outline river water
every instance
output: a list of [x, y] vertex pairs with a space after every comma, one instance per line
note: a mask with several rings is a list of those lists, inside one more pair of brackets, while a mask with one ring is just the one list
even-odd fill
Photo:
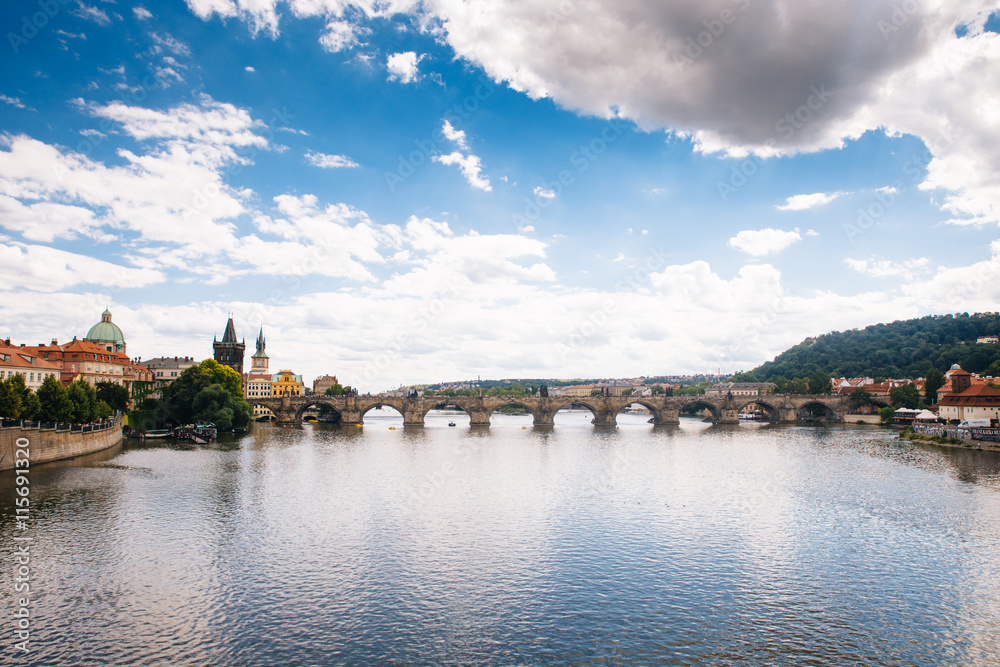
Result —
[[617, 430], [594, 429], [588, 413], [559, 413], [555, 429], [535, 430], [527, 417], [495, 415], [492, 428], [471, 430], [466, 419], [431, 413], [424, 429], [403, 429], [401, 418], [372, 412], [363, 428], [258, 426], [248, 435], [207, 446], [133, 445], [75, 464], [41, 466], [31, 472], [31, 653], [14, 652], [13, 477], [1, 475], [4, 646], [0, 664], [61, 665], [653, 665], [731, 665], [735, 664], [1000, 665], [1000, 454], [915, 445], [874, 427], [720, 426], [684, 419], [679, 427], [652, 428], [641, 415], [620, 415]]

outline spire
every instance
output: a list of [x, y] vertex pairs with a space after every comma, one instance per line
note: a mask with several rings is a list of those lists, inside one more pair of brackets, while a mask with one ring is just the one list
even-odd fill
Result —
[[264, 352], [266, 344], [261, 326], [259, 334], [256, 343], [256, 352], [259, 354], [265, 353]]
[[224, 343], [237, 343], [234, 323], [232, 318], [230, 315], [225, 331], [222, 341]]

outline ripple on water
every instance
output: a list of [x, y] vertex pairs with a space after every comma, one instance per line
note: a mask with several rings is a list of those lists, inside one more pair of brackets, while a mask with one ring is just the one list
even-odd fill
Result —
[[[555, 429], [531, 429], [530, 418], [497, 415], [491, 429], [448, 428], [449, 414], [433, 415], [422, 430], [402, 429], [400, 417], [374, 417], [363, 429], [259, 427], [230, 447], [177, 450], [154, 447], [128, 449], [106, 464], [46, 469], [33, 478], [35, 609], [32, 665], [508, 664], [758, 664], [990, 665], [1000, 653], [996, 631], [1000, 615], [1000, 456], [900, 443], [891, 432], [865, 428], [721, 427], [686, 420], [680, 427], [651, 428], [640, 415], [622, 415], [618, 430], [594, 430], [588, 413], [560, 414]], [[11, 494], [5, 493], [4, 527], [10, 535]], [[0, 552], [10, 562], [9, 543]]]

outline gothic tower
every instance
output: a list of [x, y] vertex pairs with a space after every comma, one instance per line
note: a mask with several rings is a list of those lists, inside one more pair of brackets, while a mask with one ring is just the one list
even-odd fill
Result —
[[252, 355], [252, 359], [250, 373], [269, 374], [269, 359], [265, 352], [266, 343], [261, 327], [256, 344], [256, 352]]
[[227, 324], [222, 341], [215, 338], [213, 342], [214, 356], [215, 361], [221, 364], [229, 366], [242, 376], [245, 351], [245, 340], [242, 342], [237, 342], [234, 324], [232, 317], [230, 317]]

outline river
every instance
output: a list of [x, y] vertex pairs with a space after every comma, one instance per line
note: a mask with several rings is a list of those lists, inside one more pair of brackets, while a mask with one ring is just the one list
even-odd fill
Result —
[[495, 415], [492, 428], [471, 430], [466, 419], [431, 413], [424, 429], [403, 429], [401, 417], [369, 412], [364, 428], [257, 426], [243, 438], [225, 437], [213, 446], [130, 445], [87, 460], [39, 467], [31, 471], [31, 652], [14, 651], [14, 480], [1, 474], [4, 665], [102, 665], [678, 665], [1000, 665], [1000, 453], [943, 449], [899, 440], [894, 431], [873, 427], [721, 426], [683, 418], [681, 426], [653, 428], [642, 415], [620, 415], [617, 430], [595, 429], [588, 413], [559, 413], [555, 429], [535, 430], [528, 417]]

